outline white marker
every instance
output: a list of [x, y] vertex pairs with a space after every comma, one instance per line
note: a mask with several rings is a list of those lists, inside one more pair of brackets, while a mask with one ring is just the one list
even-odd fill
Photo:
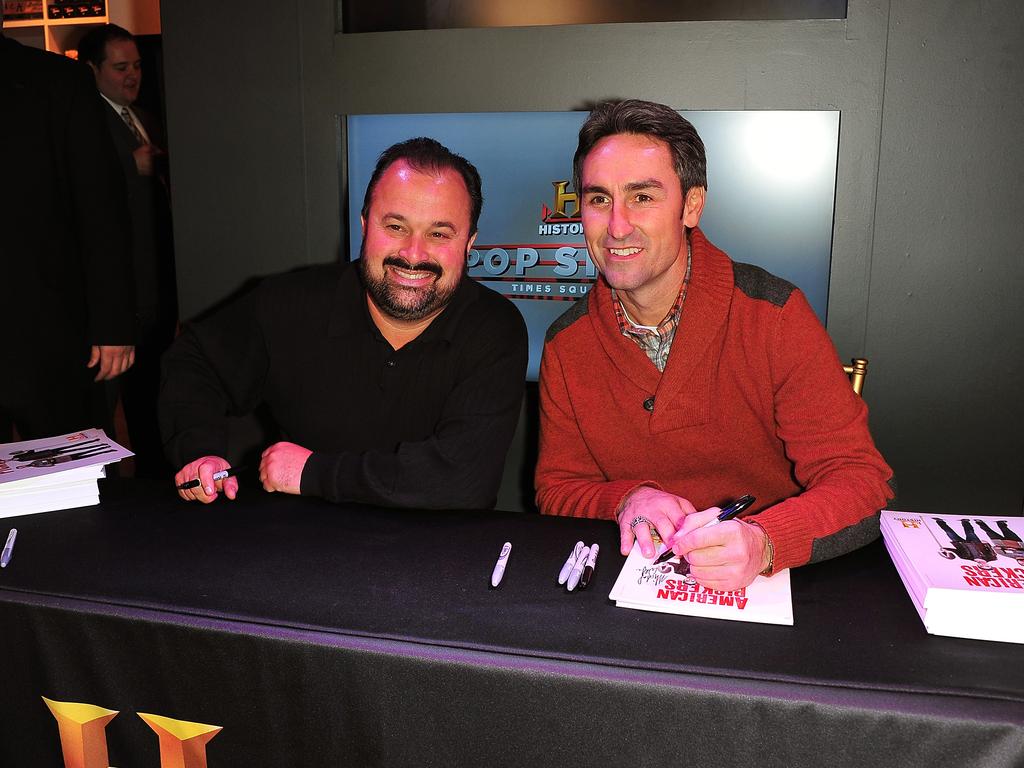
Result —
[[512, 546], [510, 542], [505, 542], [502, 548], [498, 559], [493, 570], [491, 577], [491, 587], [498, 587], [503, 577]]
[[568, 591], [573, 591], [577, 585], [580, 579], [590, 553], [590, 548], [585, 546], [581, 551], [570, 573], [567, 584]]
[[596, 560], [599, 552], [599, 544], [595, 544], [591, 545], [589, 554], [579, 585], [581, 590], [587, 587], [593, 575], [596, 564]]
[[17, 528], [11, 528], [0, 557], [0, 567], [6, 567], [11, 559], [13, 549], [17, 535]]
[[577, 542], [565, 563], [562, 567], [558, 577], [558, 584], [562, 585], [566, 583], [573, 566], [578, 558], [580, 553], [585, 545], [582, 540]]
[[[244, 467], [233, 467], [228, 469], [215, 472], [211, 477], [214, 482], [219, 481], [232, 476], [237, 476], [238, 473], [244, 470]], [[198, 487], [202, 484], [199, 477], [176, 486], [177, 490], [186, 490]]]

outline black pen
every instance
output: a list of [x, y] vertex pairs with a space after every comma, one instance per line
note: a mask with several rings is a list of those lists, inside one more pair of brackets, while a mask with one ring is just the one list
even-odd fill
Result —
[[[240, 472], [244, 470], [244, 467], [233, 468], [233, 467], [226, 470], [222, 470], [214, 473], [211, 479], [215, 482], [230, 477], [235, 476]], [[185, 490], [195, 488], [201, 486], [201, 479], [197, 478], [176, 486], [177, 490]]]
[[[701, 527], [706, 528], [731, 519], [737, 516], [751, 506], [756, 499], [751, 494], [746, 494], [724, 508], [721, 511], [716, 517]], [[670, 547], [655, 560], [653, 564], [660, 564], [669, 560], [675, 554]]]
[[598, 544], [595, 543], [590, 546], [588, 557], [582, 574], [579, 581], [579, 587], [581, 590], [587, 587], [595, 571], [597, 557], [600, 549]]

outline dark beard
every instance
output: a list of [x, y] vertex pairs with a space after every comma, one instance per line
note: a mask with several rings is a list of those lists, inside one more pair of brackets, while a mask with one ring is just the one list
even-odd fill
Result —
[[[435, 275], [435, 279], [428, 288], [422, 290], [395, 288], [387, 282], [383, 275], [377, 280], [369, 272], [369, 266], [361, 247], [359, 267], [364, 286], [376, 306], [385, 314], [397, 320], [415, 321], [431, 315], [443, 307], [449, 302], [458, 286], [458, 280], [448, 289], [441, 290], [440, 283], [442, 271], [438, 265], [431, 262], [412, 265], [404, 259], [396, 256], [385, 257], [382, 263], [383, 267], [391, 266], [410, 271], [425, 271]], [[414, 294], [415, 300], [411, 303], [403, 298]]]

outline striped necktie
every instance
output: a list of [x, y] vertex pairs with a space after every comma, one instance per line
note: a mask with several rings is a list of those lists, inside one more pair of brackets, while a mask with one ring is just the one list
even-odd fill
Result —
[[123, 107], [120, 114], [124, 122], [128, 126], [139, 145], [146, 143], [144, 138], [136, 124], [130, 112], [127, 107]]

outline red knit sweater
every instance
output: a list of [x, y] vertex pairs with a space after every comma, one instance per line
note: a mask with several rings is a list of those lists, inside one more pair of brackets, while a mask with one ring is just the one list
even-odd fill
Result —
[[[759, 268], [733, 262], [695, 229], [691, 234], [693, 264], [690, 287], [665, 371], [660, 373], [635, 343], [621, 335], [615, 319], [610, 289], [603, 280], [549, 329], [540, 373], [540, 451], [536, 475], [537, 501], [542, 513], [612, 519], [624, 496], [639, 485], [649, 484], [689, 499], [699, 510], [748, 493], [757, 496], [758, 521], [773, 542], [775, 570], [836, 556], [870, 541], [878, 535], [877, 513], [893, 495], [888, 484], [893, 474], [874, 446], [867, 427], [867, 407], [853, 392], [829, 337], [799, 289]], [[653, 395], [653, 411], [644, 407]]]

